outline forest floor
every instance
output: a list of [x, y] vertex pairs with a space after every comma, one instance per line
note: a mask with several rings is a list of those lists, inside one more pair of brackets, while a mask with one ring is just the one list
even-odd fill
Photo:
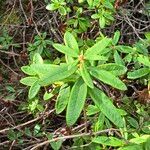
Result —
[[[53, 40], [62, 43], [63, 39], [63, 31], [65, 26], [59, 14], [46, 10], [46, 2], [43, 0], [5, 0], [7, 1], [0, 0], [0, 150], [15, 150], [20, 149], [29, 150], [40, 143], [47, 141], [47, 137], [43, 135], [48, 132], [55, 133], [62, 133], [64, 128], [70, 137], [74, 135], [70, 135], [65, 123], [64, 114], [55, 116], [54, 104], [53, 102], [45, 101], [42, 103], [46, 106], [42, 112], [35, 115], [26, 109], [28, 92], [27, 88], [18, 81], [25, 76], [21, 70], [21, 67], [28, 64], [30, 60], [29, 49], [29, 43], [34, 43], [35, 36], [47, 32], [46, 38], [50, 42]], [[150, 32], [150, 15], [144, 14], [146, 0], [141, 1], [136, 0], [123, 3], [125, 4], [120, 4], [118, 11], [115, 15], [115, 21], [110, 25], [103, 29], [103, 33], [111, 38], [116, 30], [120, 30], [122, 36], [119, 41], [120, 44], [132, 45], [143, 38], [145, 32]], [[125, 94], [133, 100], [123, 107], [134, 117], [137, 109], [134, 104], [134, 101], [144, 108], [146, 114], [149, 115], [148, 102], [149, 104], [150, 99], [147, 93], [147, 86], [139, 82], [139, 80], [135, 80], [128, 84], [128, 89]], [[85, 122], [79, 122], [77, 126], [73, 127], [71, 131], [77, 134], [81, 130], [85, 128]], [[93, 32], [88, 32], [83, 34], [83, 38], [87, 36], [93, 38], [100, 32], [95, 25]], [[56, 58], [60, 57], [58, 53], [53, 50], [51, 53], [51, 60], [55, 60]], [[67, 140], [62, 148], [63, 150], [68, 149], [72, 142], [71, 140]], [[48, 142], [43, 145], [42, 149], [45, 150], [49, 149], [49, 144]], [[116, 96], [121, 96], [115, 91], [109, 91]], [[90, 127], [90, 123], [86, 122], [86, 124]], [[46, 48], [52, 49], [51, 45]], [[129, 15], [123, 12], [128, 11]], [[86, 132], [82, 132], [82, 134], [87, 134]], [[5, 41], [1, 40], [5, 37]]]

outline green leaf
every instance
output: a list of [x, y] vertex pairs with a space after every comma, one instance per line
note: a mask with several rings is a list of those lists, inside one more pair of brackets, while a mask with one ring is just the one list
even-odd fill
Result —
[[28, 108], [31, 112], [35, 112], [35, 111], [37, 108], [39, 101], [39, 100], [34, 98], [34, 99], [29, 100], [29, 103]]
[[92, 56], [92, 55], [96, 56], [94, 55], [98, 55], [102, 53], [109, 44], [111, 40], [112, 39], [109, 39], [105, 37], [104, 39], [103, 37], [103, 39], [99, 41], [90, 48], [87, 49], [84, 56], [85, 56], [86, 59], [90, 59]]
[[68, 77], [74, 73], [77, 69], [77, 65], [76, 65], [73, 66], [73, 64], [71, 69], [69, 66], [69, 69], [67, 64], [62, 64], [64, 65], [60, 65], [57, 69], [54, 69], [53, 71], [46, 73], [48, 74], [43, 75], [39, 82], [41, 86], [46, 86], [58, 81], [60, 81]]
[[94, 88], [93, 82], [91, 77], [85, 65], [85, 64], [84, 62], [80, 68], [80, 72], [82, 77], [84, 81], [90, 88]]
[[135, 119], [129, 116], [128, 118], [127, 116], [127, 120], [131, 126], [137, 129], [139, 128], [139, 124], [138, 123]]
[[143, 150], [142, 145], [133, 144], [134, 145], [124, 146], [126, 147], [121, 147], [117, 150]]
[[31, 99], [35, 97], [39, 91], [41, 86], [40, 86], [38, 82], [37, 81], [30, 87], [29, 91], [28, 98]]
[[50, 92], [49, 94], [47, 91], [46, 91], [43, 97], [44, 100], [46, 101], [50, 99], [55, 95]]
[[150, 70], [147, 68], [140, 68], [142, 69], [135, 70], [132, 72], [128, 72], [127, 77], [130, 79], [136, 79], [144, 76], [150, 73]]
[[124, 123], [122, 118], [120, 114], [119, 114], [117, 109], [113, 104], [109, 98], [100, 90], [96, 88], [92, 89], [90, 89], [89, 92], [90, 96], [96, 105], [105, 116], [117, 126], [120, 127], [124, 127]]
[[108, 12], [105, 12], [104, 15], [107, 25], [108, 23], [109, 25], [111, 21], [114, 21], [114, 19], [113, 15]]
[[65, 54], [65, 59], [67, 64], [73, 63], [74, 59], [73, 57], [66, 55]]
[[81, 78], [79, 78], [74, 85], [71, 91], [67, 108], [66, 119], [68, 127], [69, 126], [73, 125], [77, 120], [79, 117], [82, 110], [84, 106], [87, 94], [87, 86], [83, 81]]
[[88, 117], [89, 116], [93, 115], [99, 112], [100, 111], [98, 107], [93, 105], [88, 105], [87, 109], [86, 109]]
[[132, 61], [133, 55], [130, 53], [126, 55], [123, 59], [124, 61], [130, 63]]
[[55, 10], [59, 8], [59, 5], [54, 4], [52, 3], [53, 4], [48, 4], [46, 7], [46, 9], [51, 11]]
[[10, 129], [7, 134], [8, 139], [12, 141], [16, 140], [17, 138], [16, 132], [14, 130]]
[[59, 68], [59, 65], [49, 64], [31, 64], [30, 66], [35, 73], [41, 78], [43, 77], [41, 76], [48, 75], [46, 74], [51, 73]]
[[114, 49], [116, 49], [122, 53], [133, 53], [133, 48], [129, 46], [119, 45], [114, 47], [116, 48]]
[[142, 131], [147, 134], [150, 134], [150, 121], [145, 121], [142, 126]]
[[119, 147], [117, 146], [122, 146], [126, 143], [122, 140], [114, 137], [101, 136], [100, 136], [93, 138], [92, 142], [104, 145], [108, 146]]
[[67, 10], [62, 6], [61, 7], [60, 6], [58, 10], [61, 15], [66, 15], [67, 14]]
[[[94, 127], [94, 130], [96, 132], [97, 131], [103, 130], [104, 127], [105, 126], [105, 120], [107, 120], [107, 118], [105, 118], [105, 115], [101, 112], [99, 113], [98, 119]], [[107, 128], [107, 125], [106, 128]], [[100, 111], [100, 110], [99, 110]]]
[[43, 64], [43, 60], [39, 53], [35, 53], [33, 57], [33, 63], [38, 64]]
[[82, 3], [86, 0], [78, 0], [78, 3]]
[[103, 2], [104, 7], [108, 8], [109, 9], [114, 9], [114, 7], [112, 3], [110, 1], [106, 0], [104, 1]]
[[20, 83], [21, 83], [28, 86], [32, 86], [35, 82], [39, 80], [37, 77], [26, 77], [22, 79], [21, 78]]
[[38, 124], [36, 124], [34, 127], [33, 135], [36, 136], [39, 132], [40, 134], [41, 126]]
[[64, 35], [64, 39], [65, 45], [75, 51], [76, 51], [77, 54], [79, 54], [79, 49], [78, 44], [75, 38], [71, 33], [67, 31]]
[[142, 136], [135, 138], [131, 139], [130, 141], [131, 143], [140, 144], [146, 142], [149, 137], [150, 139], [150, 135], [142, 135]]
[[25, 66], [21, 67], [21, 69], [25, 74], [30, 75], [36, 75], [36, 74], [32, 68], [33, 67], [28, 66]]
[[104, 16], [100, 16], [99, 20], [99, 24], [102, 29], [105, 27], [106, 21]]
[[144, 146], [145, 150], [150, 150], [150, 136], [145, 143]]
[[93, 4], [93, 0], [87, 0], [89, 6], [92, 7]]
[[[57, 140], [59, 141], [51, 142], [50, 143], [50, 144], [53, 150], [59, 150], [60, 149], [63, 142], [62, 140]], [[52, 140], [53, 139], [53, 135], [51, 134], [47, 134], [47, 136], [48, 140]]]
[[71, 48], [70, 48], [67, 46], [60, 44], [53, 44], [53, 47], [59, 51], [60, 52], [72, 57], [78, 57], [78, 53], [74, 50]]
[[113, 45], [116, 45], [118, 42], [120, 37], [120, 33], [121, 32], [117, 31], [115, 33], [112, 41]]
[[[150, 32], [147, 32], [144, 34], [147, 39], [150, 40]], [[149, 3], [149, 5], [150, 5], [150, 4]]]
[[125, 66], [113, 63], [106, 63], [108, 64], [104, 64], [97, 66], [97, 68], [108, 71], [116, 76], [122, 75], [126, 73], [127, 69]]
[[96, 68], [96, 67], [92, 69], [90, 73], [91, 73], [91, 75], [105, 83], [112, 86], [112, 87], [116, 88], [120, 90], [126, 90], [127, 88], [125, 84], [117, 77], [108, 71], [104, 70], [102, 70], [98, 68]]
[[97, 19], [100, 18], [100, 15], [98, 14], [94, 14], [90, 17], [93, 19]]
[[115, 63], [119, 65], [123, 65], [124, 67], [124, 63], [123, 60], [117, 51], [114, 52], [114, 57]]
[[108, 58], [103, 56], [97, 55], [91, 55], [90, 59], [89, 56], [87, 59], [85, 56], [85, 59], [92, 60], [102, 60], [107, 61], [108, 59]]
[[137, 58], [138, 61], [146, 66], [150, 67], [150, 61], [148, 56], [141, 55], [140, 54]]
[[70, 87], [66, 87], [66, 84], [65, 86], [63, 85], [60, 90], [59, 93], [58, 97], [57, 98], [55, 106], [56, 112], [58, 114], [60, 114], [66, 107], [68, 103], [70, 94]]

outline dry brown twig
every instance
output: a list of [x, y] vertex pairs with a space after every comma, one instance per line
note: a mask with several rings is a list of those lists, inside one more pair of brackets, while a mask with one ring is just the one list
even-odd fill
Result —
[[21, 76], [19, 74], [12, 69], [7, 65], [0, 59], [0, 63], [7, 68], [16, 75], [19, 76]]
[[37, 117], [37, 118], [34, 119], [29, 121], [16, 126], [11, 128], [6, 128], [2, 130], [0, 130], [0, 133], [5, 133], [12, 129], [13, 130], [14, 129], [18, 129], [25, 126], [37, 121], [41, 119], [46, 115], [46, 116], [50, 115], [53, 111], [54, 112], [55, 109], [50, 110], [49, 112], [45, 112], [45, 114]]
[[73, 135], [64, 136], [55, 138], [51, 140], [47, 140], [43, 142], [37, 144], [30, 149], [31, 150], [36, 150], [36, 149], [49, 143], [58, 141], [62, 140], [71, 139], [79, 137], [90, 136], [98, 135], [104, 133], [108, 133], [114, 131], [119, 131], [119, 129], [109, 128], [111, 129], [107, 129], [95, 132], [91, 133], [92, 132], [86, 133], [84, 133]]

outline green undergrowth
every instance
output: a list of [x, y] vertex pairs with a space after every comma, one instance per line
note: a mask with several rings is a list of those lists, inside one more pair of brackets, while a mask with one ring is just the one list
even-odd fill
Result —
[[[48, 32], [42, 32], [35, 36], [32, 41], [27, 43], [27, 51], [29, 58], [28, 64], [21, 67], [21, 71], [26, 75], [19, 81], [28, 88], [28, 94], [25, 102], [21, 104], [19, 109], [26, 110], [35, 117], [45, 112], [46, 109], [54, 109], [54, 114], [53, 119], [47, 119], [45, 123], [47, 126], [51, 126], [52, 121], [57, 125], [57, 118], [60, 117], [63, 124], [69, 130], [67, 134], [60, 133], [57, 140], [51, 141], [56, 138], [55, 133], [43, 129], [42, 124], [36, 123], [33, 130], [28, 127], [25, 128], [24, 133], [14, 130], [9, 130], [7, 137], [10, 141], [16, 140], [20, 145], [24, 143], [23, 138], [33, 136], [36, 138], [42, 138], [44, 137], [50, 141], [50, 147], [55, 150], [58, 150], [67, 145], [67, 149], [90, 150], [108, 150], [112, 149], [117, 150], [150, 150], [150, 113], [149, 109], [150, 97], [150, 59], [149, 55], [150, 45], [150, 32], [145, 32], [141, 39], [132, 44], [124, 43], [121, 44], [120, 40], [122, 36], [121, 32], [117, 29], [112, 33], [108, 35], [104, 32], [106, 28], [112, 25], [115, 21], [115, 16], [118, 10], [115, 7], [117, 1], [111, 0], [79, 0], [75, 2], [72, 0], [52, 0], [51, 2], [45, 1], [47, 6], [45, 8], [51, 13], [57, 14], [57, 19], [62, 23], [60, 33], [62, 36], [61, 43], [55, 39], [49, 38]], [[0, 37], [0, 45], [4, 51], [8, 52], [8, 49], [12, 46], [18, 49], [18, 45], [14, 44], [13, 37], [10, 36], [5, 28]], [[83, 124], [85, 122], [85, 130], [76, 133], [73, 129]], [[14, 93], [15, 89], [8, 85], [8, 90]], [[73, 139], [65, 136], [74, 136]]]

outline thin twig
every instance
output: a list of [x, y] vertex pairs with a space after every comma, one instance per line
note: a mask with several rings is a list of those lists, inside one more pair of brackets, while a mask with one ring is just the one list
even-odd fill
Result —
[[[17, 129], [30, 124], [36, 121], [41, 119], [42, 117], [43, 119], [43, 115], [41, 116], [40, 116], [34, 119], [19, 125], [11, 128], [6, 128], [2, 130], [0, 130], [0, 133], [5, 133], [11, 129], [14, 130], [12, 129]], [[50, 110], [52, 111], [47, 112], [46, 116], [50, 115], [55, 109]]]
[[89, 136], [98, 135], [103, 133], [107, 133], [111, 131], [120, 131], [118, 129], [110, 128], [112, 129], [108, 129], [95, 132], [91, 133], [92, 132], [86, 133], [85, 133], [74, 135], [65, 136], [52, 139], [53, 140], [48, 140], [41, 143], [36, 144], [33, 148], [29, 149], [31, 150], [35, 150], [40, 147], [52, 142], [63, 140], [75, 138], [80, 137]]
[[4, 22], [2, 23], [1, 28], [2, 29], [5, 24], [11, 16], [14, 10], [16, 4], [16, 0], [15, 0], [10, 13]]
[[21, 0], [19, 0], [20, 6], [24, 16], [27, 23], [28, 23], [28, 19], [25, 12], [23, 7], [22, 4]]
[[8, 66], [0, 59], [0, 63], [3, 65], [15, 74], [15, 75], [19, 76], [21, 76], [17, 73], [12, 69]]

